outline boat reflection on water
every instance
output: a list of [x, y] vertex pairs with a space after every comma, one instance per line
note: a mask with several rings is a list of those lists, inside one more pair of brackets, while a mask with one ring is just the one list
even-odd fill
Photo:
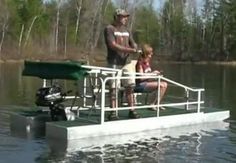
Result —
[[23, 114], [15, 113], [9, 113], [10, 123], [10, 127], [11, 135], [15, 137], [30, 139], [34, 139], [46, 137], [45, 136], [46, 122], [50, 122], [51, 121], [50, 116], [46, 113], [41, 113], [36, 116], [27, 116]]

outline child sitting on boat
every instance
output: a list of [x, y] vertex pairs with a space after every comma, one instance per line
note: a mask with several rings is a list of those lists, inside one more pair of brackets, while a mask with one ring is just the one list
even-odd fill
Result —
[[[151, 101], [150, 103], [151, 105], [155, 105], [157, 104], [158, 96], [158, 88], [160, 84], [160, 100], [162, 99], [166, 91], [167, 87], [167, 83], [163, 81], [159, 82], [145, 78], [141, 78], [143, 79], [136, 79], [136, 84], [135, 91], [140, 92], [152, 92], [156, 95], [151, 95], [152, 99], [149, 100]], [[158, 70], [152, 71], [150, 64], [151, 59], [153, 55], [153, 49], [150, 45], [146, 44], [145, 43], [142, 47], [142, 52], [140, 55], [136, 65], [136, 72], [139, 73], [153, 73], [157, 75], [158, 75], [162, 74]], [[156, 108], [151, 108], [151, 110], [156, 110]], [[160, 108], [163, 109], [165, 108]]]

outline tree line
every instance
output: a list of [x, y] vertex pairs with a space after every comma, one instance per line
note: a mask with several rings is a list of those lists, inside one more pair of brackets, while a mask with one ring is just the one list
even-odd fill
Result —
[[60, 58], [64, 59], [73, 58], [85, 58], [89, 59], [94, 58], [100, 59], [106, 56], [106, 52], [103, 35], [104, 26], [112, 22], [115, 8], [120, 7], [126, 9], [130, 12], [130, 19], [128, 27], [133, 33], [135, 39], [138, 44], [149, 43], [156, 49], [156, 53], [168, 59], [184, 61], [215, 60], [224, 60], [228, 61], [236, 59], [236, 0], [203, 0], [201, 6], [197, 5], [197, 0], [162, 0], [162, 5], [156, 10], [155, 0], [46, 0], [0, 0], [0, 59], [23, 59], [28, 58], [33, 59], [52, 58], [56, 59]]

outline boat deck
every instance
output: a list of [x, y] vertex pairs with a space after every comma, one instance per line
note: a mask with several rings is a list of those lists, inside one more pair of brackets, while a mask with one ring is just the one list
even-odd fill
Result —
[[[50, 118], [46, 119], [48, 123], [49, 122], [56, 125], [63, 127], [83, 126], [96, 124], [100, 124], [100, 119], [101, 115], [100, 114], [100, 110], [82, 110], [84, 111], [80, 111], [80, 116], [73, 121], [50, 121]], [[166, 110], [161, 110], [159, 114], [159, 117], [166, 116], [174, 115], [178, 115], [192, 113], [196, 112], [196, 110], [195, 109], [187, 110], [180, 106], [175, 106], [177, 107], [165, 107]], [[142, 109], [136, 110], [141, 117], [139, 119], [147, 118], [156, 117], [156, 111], [149, 110], [148, 108], [146, 108]], [[20, 112], [20, 115], [27, 117], [37, 117], [35, 116], [42, 117], [49, 116], [49, 113], [45, 112], [30, 111], [28, 110], [26, 111]], [[117, 121], [121, 121], [130, 119], [128, 116], [128, 110], [121, 110], [118, 112], [119, 120], [114, 120]], [[223, 110], [212, 108], [202, 108], [202, 111], [205, 113], [215, 112], [217, 111], [221, 111]], [[110, 121], [106, 118], [105, 121], [106, 122]], [[110, 113], [108, 112], [107, 112], [105, 117]]]

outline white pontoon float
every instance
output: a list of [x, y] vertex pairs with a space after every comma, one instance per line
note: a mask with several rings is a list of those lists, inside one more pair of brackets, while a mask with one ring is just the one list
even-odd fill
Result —
[[[101, 67], [85, 65], [78, 62], [34, 62], [26, 61], [23, 75], [41, 77], [44, 81], [43, 88], [39, 89], [36, 95], [36, 105], [43, 106], [49, 108], [49, 114], [51, 117], [52, 121], [46, 123], [46, 137], [49, 139], [67, 141], [90, 138], [124, 134], [147, 131], [158, 129], [164, 129], [173, 127], [186, 126], [203, 123], [222, 121], [230, 117], [229, 111], [218, 111], [214, 110], [208, 111], [203, 106], [204, 103], [203, 96], [204, 89], [192, 88], [171, 80], [161, 75], [146, 74], [145, 76], [139, 76], [134, 72], [128, 72], [123, 70]], [[138, 119], [129, 119], [127, 115], [130, 107], [125, 105], [122, 95], [127, 85], [122, 83], [127, 83], [130, 87], [134, 82], [135, 78], [149, 78], [158, 81], [166, 81], [169, 85], [167, 94], [162, 103], [159, 99], [160, 89], [158, 89], [157, 97], [158, 101], [156, 105], [149, 105], [145, 99], [149, 93], [145, 92], [134, 92], [135, 100], [135, 109], [142, 117]], [[70, 97], [67, 93], [63, 93], [60, 87], [54, 85], [54, 79], [65, 79], [74, 80], [77, 84]], [[116, 82], [116, 108], [110, 108], [108, 83], [112, 80]], [[109, 122], [106, 118], [109, 112], [115, 110], [121, 119]], [[27, 118], [26, 116], [25, 125], [29, 128], [37, 128], [32, 121], [33, 117]], [[24, 115], [12, 116], [12, 125], [17, 127], [20, 123], [15, 119], [20, 119], [19, 116], [23, 117]], [[179, 93], [178, 98], [169, 100], [168, 95], [172, 92]], [[151, 111], [146, 108], [157, 107], [156, 111]], [[160, 107], [165, 107], [167, 110], [160, 110]], [[133, 87], [135, 91], [135, 85]]]

